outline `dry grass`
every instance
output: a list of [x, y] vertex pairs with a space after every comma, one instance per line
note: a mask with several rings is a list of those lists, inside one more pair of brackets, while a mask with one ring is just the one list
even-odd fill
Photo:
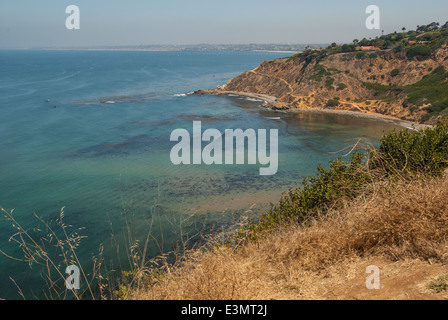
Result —
[[[344, 209], [332, 212], [308, 224], [286, 228], [273, 235], [254, 244], [248, 244], [239, 249], [220, 248], [213, 251], [198, 251], [190, 256], [187, 262], [158, 279], [154, 285], [138, 291], [130, 298], [135, 299], [198, 299], [225, 300], [258, 299], [319, 299], [348, 297], [355, 284], [349, 282], [360, 275], [365, 281], [365, 265], [374, 261], [383, 263], [386, 271], [400, 266], [403, 271], [415, 269], [418, 263], [420, 275], [422, 266], [436, 265], [443, 269], [442, 263], [448, 262], [448, 175], [441, 178], [429, 180], [424, 178], [414, 179], [391, 183], [382, 182], [371, 186], [374, 190], [369, 197], [362, 197], [346, 204]], [[335, 297], [334, 292], [339, 292]]]

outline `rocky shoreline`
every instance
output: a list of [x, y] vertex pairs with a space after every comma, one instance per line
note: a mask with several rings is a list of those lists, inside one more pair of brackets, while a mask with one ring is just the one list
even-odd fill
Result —
[[191, 94], [198, 95], [213, 95], [236, 96], [247, 97], [264, 101], [263, 107], [270, 110], [274, 111], [298, 113], [325, 113], [342, 115], [352, 117], [367, 118], [395, 124], [405, 128], [417, 130], [432, 127], [432, 125], [418, 123], [376, 113], [362, 112], [346, 110], [317, 108], [302, 108], [294, 107], [285, 103], [279, 102], [277, 97], [264, 94], [253, 93], [215, 89], [209, 89], [205, 90], [198, 90]]

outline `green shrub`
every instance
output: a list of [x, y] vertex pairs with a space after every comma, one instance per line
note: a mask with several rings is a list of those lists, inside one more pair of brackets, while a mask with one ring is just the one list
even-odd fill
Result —
[[341, 51], [345, 53], [348, 52], [352, 52], [356, 51], [356, 46], [351, 44], [345, 44], [341, 46]]
[[366, 155], [360, 152], [356, 151], [347, 162], [340, 158], [330, 161], [330, 166], [328, 170], [318, 164], [318, 172], [315, 176], [307, 177], [303, 180], [303, 187], [290, 190], [282, 196], [279, 204], [272, 206], [269, 211], [259, 216], [257, 220], [250, 220], [248, 224], [238, 231], [234, 240], [248, 240], [255, 241], [265, 233], [269, 233], [283, 223], [299, 222], [303, 222], [319, 213], [324, 213], [331, 208], [342, 205], [342, 199], [354, 198], [367, 183], [371, 182], [371, 178], [365, 169], [365, 161]]
[[310, 79], [318, 81], [322, 81], [323, 76], [328, 75], [330, 74], [324, 66], [319, 64], [316, 64], [314, 67], [315, 72], [311, 77], [310, 75]]
[[335, 107], [339, 105], [339, 100], [337, 99], [331, 99], [327, 101], [327, 106], [330, 107]]
[[334, 82], [334, 79], [332, 78], [327, 78], [327, 80], [325, 82], [325, 86], [329, 89], [331, 88]]
[[330, 209], [343, 207], [345, 200], [349, 200], [364, 194], [370, 190], [367, 186], [374, 181], [382, 180], [402, 173], [421, 173], [429, 175], [437, 175], [448, 166], [448, 121], [438, 123], [435, 127], [417, 131], [406, 129], [391, 132], [383, 137], [379, 149], [364, 153], [355, 151], [347, 162], [342, 159], [330, 160], [330, 165], [328, 169], [318, 165], [316, 176], [306, 177], [303, 181], [303, 186], [298, 188], [292, 188], [284, 194], [277, 205], [272, 205], [270, 210], [251, 220], [225, 241], [229, 246], [248, 241], [256, 242], [259, 238], [276, 230], [283, 224], [296, 223], [305, 223], [319, 215], [325, 215]]
[[436, 292], [436, 293], [440, 293], [448, 290], [448, 274], [439, 277], [428, 284], [427, 288]]
[[408, 101], [413, 104], [418, 105], [422, 105], [428, 103], [432, 104], [435, 109], [441, 109], [443, 106], [448, 107], [447, 102], [448, 104], [448, 85], [446, 81], [448, 78], [448, 73], [442, 65], [434, 70], [431, 74], [425, 76], [418, 82], [414, 84], [407, 86], [403, 88], [408, 95]]
[[366, 57], [366, 53], [364, 52], [357, 52], [355, 56], [357, 59], [365, 59]]
[[429, 46], [425, 45], [418, 45], [410, 47], [406, 51], [406, 55], [408, 58], [419, 57], [426, 57], [431, 55], [431, 50]]
[[372, 83], [366, 82], [362, 84], [365, 85], [363, 86], [370, 90], [373, 90], [375, 96], [379, 96], [391, 93], [396, 94], [402, 91], [399, 87], [392, 85], [388, 86], [386, 85], [382, 85], [378, 83]]
[[374, 153], [371, 158], [371, 168], [373, 169], [381, 167], [389, 173], [398, 172], [433, 174], [437, 174], [448, 167], [448, 122], [440, 122], [433, 128], [418, 130], [405, 129], [400, 131], [394, 131], [387, 135], [383, 136], [378, 152]]
[[[407, 96], [406, 103], [415, 105], [416, 106], [421, 106], [425, 104], [430, 105], [427, 109], [433, 116], [448, 110], [448, 84], [446, 80], [448, 79], [448, 73], [442, 65], [432, 71], [429, 75], [424, 76], [421, 80], [413, 84], [405, 86], [387, 85], [383, 85], [376, 83], [362, 83], [366, 88], [374, 91], [373, 93], [374, 97], [390, 101], [395, 101], [399, 95], [406, 94]], [[399, 73], [398, 69], [395, 69], [391, 75]]]
[[390, 74], [393, 78], [394, 77], [398, 76], [400, 72], [399, 69], [393, 69]]

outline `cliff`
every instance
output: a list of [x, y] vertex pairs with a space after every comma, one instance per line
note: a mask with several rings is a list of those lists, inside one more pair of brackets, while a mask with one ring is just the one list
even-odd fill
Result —
[[[448, 72], [448, 47], [446, 42], [426, 57], [418, 56], [409, 58], [405, 50], [388, 49], [365, 52], [360, 51], [334, 54], [327, 50], [309, 50], [291, 57], [264, 62], [256, 68], [233, 78], [224, 85], [211, 90], [199, 91], [198, 93], [214, 94], [237, 93], [247, 93], [265, 95], [276, 97], [276, 101], [270, 101], [269, 108], [294, 111], [302, 109], [323, 109], [344, 110], [380, 114], [420, 123], [430, 123], [435, 121], [438, 116], [448, 114]], [[430, 93], [430, 90], [438, 91]]]

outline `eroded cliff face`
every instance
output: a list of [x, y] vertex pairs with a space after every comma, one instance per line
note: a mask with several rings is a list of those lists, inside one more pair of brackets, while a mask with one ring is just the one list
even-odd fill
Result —
[[355, 53], [341, 53], [325, 57], [320, 60], [308, 61], [302, 56], [266, 61], [256, 68], [246, 72], [232, 79], [224, 85], [212, 90], [216, 93], [229, 91], [269, 95], [277, 97], [278, 104], [292, 110], [302, 108], [327, 108], [375, 113], [392, 116], [406, 120], [422, 122], [428, 112], [426, 106], [412, 107], [404, 103], [408, 95], [401, 93], [396, 93], [389, 91], [378, 97], [378, 93], [366, 84], [373, 84], [387, 86], [405, 86], [413, 84], [419, 81], [438, 67], [443, 65], [448, 71], [448, 46], [444, 45], [433, 53], [430, 58], [422, 59], [414, 58], [409, 60], [403, 52], [384, 51], [366, 52], [365, 58], [361, 58]]

